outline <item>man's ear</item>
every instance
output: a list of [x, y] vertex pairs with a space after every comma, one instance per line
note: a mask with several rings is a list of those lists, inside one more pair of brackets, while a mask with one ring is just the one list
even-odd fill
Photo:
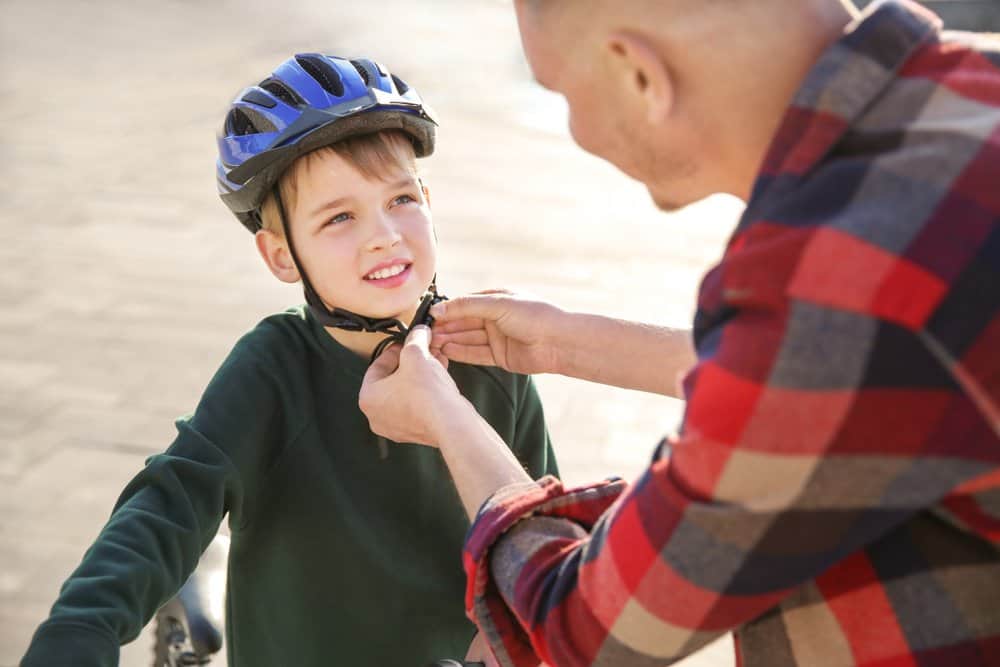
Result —
[[256, 232], [255, 241], [258, 251], [266, 265], [275, 277], [286, 283], [294, 283], [299, 281], [300, 275], [291, 256], [284, 238], [269, 230], [263, 229]]
[[606, 44], [616, 71], [623, 78], [622, 83], [625, 90], [634, 93], [644, 108], [647, 121], [652, 124], [658, 124], [669, 116], [673, 108], [675, 92], [675, 85], [669, 69], [653, 43], [643, 35], [628, 31], [615, 31], [608, 36]]

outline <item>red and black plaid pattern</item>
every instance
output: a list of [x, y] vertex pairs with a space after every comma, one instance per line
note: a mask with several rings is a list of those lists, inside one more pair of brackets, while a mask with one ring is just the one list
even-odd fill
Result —
[[865, 14], [817, 63], [794, 100], [774, 140], [748, 207], [720, 263], [703, 279], [695, 325], [699, 362], [686, 379], [687, 409], [682, 430], [659, 449], [649, 469], [631, 486], [616, 480], [569, 491], [553, 479], [503, 490], [485, 504], [468, 537], [464, 563], [469, 577], [467, 607], [504, 664], [654, 666], [680, 658], [734, 628], [743, 667], [825, 666], [906, 667], [1000, 665], [1000, 50], [979, 37], [941, 32], [938, 20], [915, 4], [902, 0], [883, 3]]

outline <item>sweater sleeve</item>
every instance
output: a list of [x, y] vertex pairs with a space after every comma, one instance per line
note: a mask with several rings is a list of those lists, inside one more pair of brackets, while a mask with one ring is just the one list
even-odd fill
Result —
[[184, 584], [227, 512], [233, 525], [244, 524], [251, 516], [255, 488], [282, 437], [280, 386], [247, 337], [237, 345], [210, 383], [192, 416], [177, 421], [178, 436], [164, 453], [150, 457], [145, 466], [126, 486], [101, 532], [63, 586], [48, 618], [36, 631], [21, 667], [92, 667], [117, 666], [120, 646], [136, 637], [158, 608]]

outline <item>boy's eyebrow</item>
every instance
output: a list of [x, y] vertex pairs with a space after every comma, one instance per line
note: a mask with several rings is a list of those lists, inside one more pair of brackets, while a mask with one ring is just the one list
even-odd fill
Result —
[[310, 213], [310, 217], [315, 216], [323, 211], [341, 206], [347, 202], [351, 197], [341, 197], [336, 199], [320, 204]]
[[416, 185], [418, 182], [416, 178], [411, 176], [408, 176], [388, 186], [387, 189], [392, 190], [412, 185]]
[[[345, 204], [354, 197], [349, 196], [344, 196], [318, 205], [308, 216], [313, 217], [326, 210], [339, 207]], [[413, 177], [407, 177], [385, 187], [388, 191], [408, 186], [417, 184], [418, 180]]]

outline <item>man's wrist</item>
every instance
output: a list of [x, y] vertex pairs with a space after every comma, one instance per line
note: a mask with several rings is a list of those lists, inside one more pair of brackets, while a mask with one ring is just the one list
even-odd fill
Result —
[[478, 413], [470, 402], [458, 392], [442, 395], [436, 402], [437, 407], [432, 414], [431, 431], [437, 446], [444, 441], [452, 434], [463, 427], [463, 422], [478, 417]]
[[503, 439], [477, 411], [471, 403], [459, 395], [440, 405], [436, 412], [440, 421], [436, 431], [437, 438], [435, 442], [441, 453], [454, 481], [463, 505], [470, 519], [475, 517], [485, 500], [499, 489], [511, 484], [531, 481], [530, 477]]
[[550, 329], [550, 333], [545, 344], [550, 351], [550, 364], [541, 372], [567, 376], [571, 375], [574, 364], [575, 343], [573, 335], [576, 324], [574, 320], [579, 314], [564, 310], [555, 305], [549, 304], [555, 313], [552, 319], [553, 323]]

